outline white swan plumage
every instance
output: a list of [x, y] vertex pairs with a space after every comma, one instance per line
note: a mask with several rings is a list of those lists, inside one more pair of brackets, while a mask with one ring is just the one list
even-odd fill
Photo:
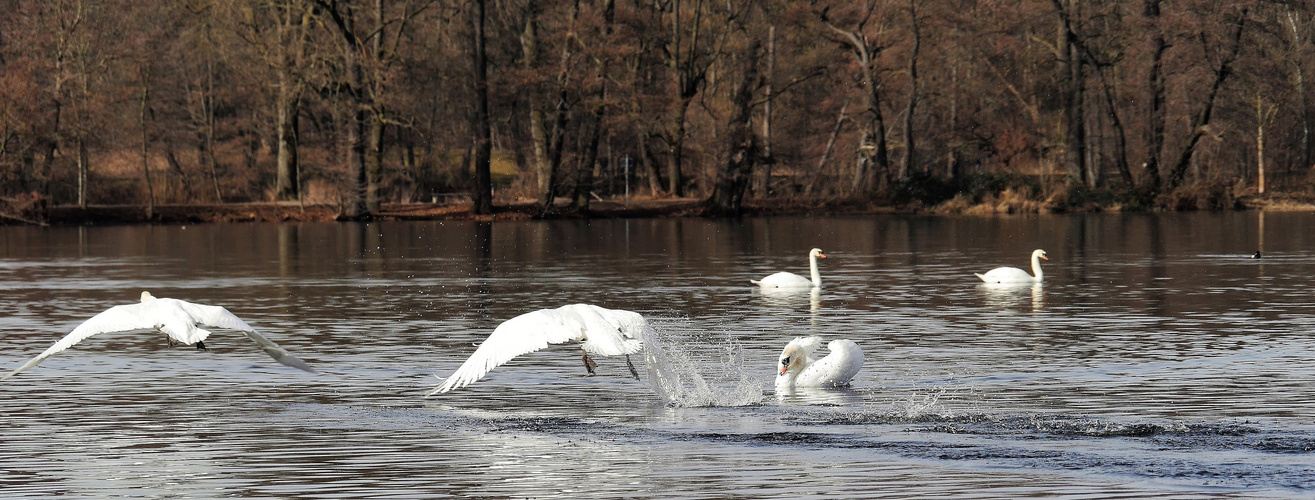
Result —
[[989, 283], [1024, 283], [1041, 282], [1043, 278], [1043, 274], [1039, 260], [1049, 260], [1045, 251], [1041, 249], [1037, 249], [1032, 252], [1031, 257], [1031, 266], [1034, 273], [1030, 275], [1025, 271], [1015, 267], [999, 267], [991, 270], [984, 274], [976, 273], [974, 274], [984, 282]]
[[786, 345], [778, 360], [778, 374], [775, 380], [775, 385], [778, 390], [789, 390], [799, 387], [836, 387], [848, 385], [861, 368], [864, 361], [864, 356], [860, 347], [851, 340], [846, 339], [832, 340], [827, 346], [830, 354], [820, 359], [816, 359], [812, 356], [821, 347], [822, 339], [817, 336], [795, 338]]
[[176, 299], [154, 297], [147, 291], [142, 291], [140, 303], [112, 307], [87, 320], [49, 348], [14, 371], [0, 378], [4, 380], [35, 366], [50, 356], [65, 350], [94, 335], [108, 333], [153, 329], [165, 333], [169, 339], [188, 345], [196, 345], [198, 349], [205, 349], [203, 341], [212, 333], [197, 326], [239, 330], [277, 361], [288, 366], [315, 373], [307, 364], [257, 332], [250, 326], [223, 307], [197, 304]]
[[579, 342], [584, 353], [584, 363], [590, 374], [594, 373], [594, 364], [589, 355], [607, 356], [626, 355], [633, 376], [638, 376], [627, 355], [641, 351], [643, 345], [641, 338], [647, 326], [646, 320], [639, 313], [623, 310], [614, 310], [588, 304], [573, 304], [554, 309], [543, 309], [523, 314], [501, 323], [462, 365], [428, 396], [461, 388], [481, 379], [494, 368], [508, 362], [517, 356], [541, 350], [552, 344]]
[[827, 257], [820, 248], [812, 248], [809, 254], [811, 280], [793, 273], [785, 272], [778, 272], [759, 280], [750, 280], [750, 282], [764, 289], [786, 289], [809, 288], [820, 288], [821, 284], [820, 273], [818, 267], [818, 259]]

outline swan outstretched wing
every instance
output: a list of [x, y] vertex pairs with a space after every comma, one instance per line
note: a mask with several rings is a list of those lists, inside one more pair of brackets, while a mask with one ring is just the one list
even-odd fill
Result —
[[518, 356], [544, 349], [549, 345], [577, 341], [583, 337], [582, 327], [566, 324], [554, 310], [545, 309], [524, 314], [511, 319], [499, 325], [465, 362], [439, 387], [428, 394], [442, 393], [462, 387], [481, 379], [494, 368], [508, 362]]
[[249, 338], [253, 341], [265, 352], [281, 364], [299, 369], [312, 373], [318, 373], [302, 360], [292, 355], [282, 348], [282, 347], [251, 329], [240, 330]]
[[252, 331], [252, 327], [223, 307], [198, 304], [176, 299], [156, 299], [162, 302], [170, 302], [182, 309], [192, 318], [195, 323], [208, 326], [246, 331]]
[[146, 329], [154, 329], [156, 325], [155, 321], [147, 315], [143, 314], [143, 308], [148, 307], [148, 304], [131, 304], [112, 307], [96, 315], [82, 323], [71, 332], [46, 350], [14, 371], [0, 378], [4, 380], [35, 366], [45, 359], [70, 347], [96, 334]]
[[636, 328], [642, 328], [643, 318], [639, 314], [628, 311], [610, 310], [586, 304], [574, 304], [555, 309], [538, 310], [515, 317], [499, 325], [465, 362], [437, 388], [427, 395], [443, 393], [466, 386], [481, 379], [494, 368], [508, 362], [518, 356], [543, 349], [551, 345], [585, 340], [583, 347], [589, 353], [601, 355], [616, 355], [637, 352], [642, 345], [638, 339], [631, 338]]
[[271, 357], [282, 364], [312, 373], [317, 373], [302, 360], [292, 355], [280, 346], [257, 332], [252, 327], [223, 307], [198, 304], [176, 299], [156, 299], [162, 301], [168, 301], [172, 302], [182, 309], [192, 318], [195, 323], [212, 327], [232, 329], [241, 331]]

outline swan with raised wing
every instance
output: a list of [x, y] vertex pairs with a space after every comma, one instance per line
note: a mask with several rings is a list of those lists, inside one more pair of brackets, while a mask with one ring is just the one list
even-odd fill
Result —
[[534, 352], [555, 344], [579, 342], [583, 352], [583, 362], [589, 374], [594, 376], [596, 364], [589, 356], [609, 356], [624, 355], [632, 376], [638, 379], [638, 373], [627, 355], [639, 352], [643, 346], [641, 338], [648, 324], [641, 314], [630, 311], [609, 309], [587, 304], [573, 304], [554, 309], [543, 309], [520, 315], [500, 324], [463, 364], [428, 396], [461, 388], [481, 379], [494, 368], [508, 362], [517, 356]]
[[821, 284], [820, 273], [818, 267], [818, 259], [827, 257], [820, 248], [812, 248], [809, 254], [811, 280], [793, 273], [785, 272], [778, 272], [759, 280], [749, 280], [763, 289], [797, 289], [820, 288]]
[[830, 354], [820, 359], [813, 358], [816, 351], [820, 348], [822, 341], [820, 336], [798, 337], [789, 342], [780, 355], [778, 362], [778, 374], [775, 380], [775, 386], [778, 391], [787, 391], [799, 387], [838, 387], [848, 385], [860, 370], [864, 361], [863, 352], [854, 341], [846, 339], [832, 340], [827, 346]]
[[176, 299], [154, 297], [147, 291], [142, 291], [140, 303], [112, 307], [90, 318], [46, 350], [14, 371], [0, 378], [4, 380], [35, 366], [50, 356], [65, 350], [94, 335], [108, 333], [154, 329], [166, 334], [166, 339], [170, 346], [176, 341], [186, 345], [195, 345], [198, 350], [208, 350], [203, 342], [212, 332], [198, 327], [204, 326], [239, 330], [277, 361], [288, 366], [315, 373], [304, 361], [290, 354], [278, 345], [258, 333], [250, 326], [223, 307], [197, 304]]
[[1031, 257], [1031, 265], [1033, 272], [1032, 276], [1022, 269], [1014, 267], [999, 267], [991, 270], [984, 274], [976, 273], [974, 274], [984, 282], [989, 283], [1023, 283], [1042, 282], [1043, 274], [1040, 263], [1041, 260], [1049, 260], [1045, 251], [1041, 249], [1037, 249], [1032, 252]]

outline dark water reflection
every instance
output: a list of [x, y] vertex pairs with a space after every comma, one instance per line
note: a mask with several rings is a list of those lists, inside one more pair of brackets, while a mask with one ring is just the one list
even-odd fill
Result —
[[[97, 336], [0, 385], [0, 495], [349, 497], [392, 496], [795, 498], [1094, 496], [1099, 497], [1306, 496], [1315, 490], [1315, 318], [1309, 298], [1315, 254], [1315, 215], [1226, 213], [946, 218], [905, 217], [635, 220], [15, 228], [0, 230], [0, 367], [15, 367], [108, 305], [133, 302], [141, 291], [225, 306], [323, 372], [316, 377], [276, 364], [231, 331], [208, 339], [211, 352], [165, 347], [158, 333]], [[658, 327], [652, 343], [664, 369], [694, 382], [664, 393], [629, 377], [623, 361], [604, 357], [597, 377], [585, 377], [576, 350], [564, 347], [521, 357], [466, 389], [428, 399], [421, 396], [465, 359], [497, 323], [529, 310], [577, 302], [641, 311]], [[868, 359], [851, 390], [771, 394], [774, 359], [789, 338], [808, 334], [856, 340]], [[808, 248], [826, 249], [820, 294], [763, 295], [747, 282], [779, 270], [806, 274]], [[971, 275], [1001, 265], [1024, 267], [1033, 248], [1049, 251], [1044, 285], [1000, 288], [981, 284]]]

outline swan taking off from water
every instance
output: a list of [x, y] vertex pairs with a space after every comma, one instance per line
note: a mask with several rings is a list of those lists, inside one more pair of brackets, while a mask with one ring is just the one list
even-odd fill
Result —
[[789, 342], [782, 352], [778, 364], [778, 375], [775, 380], [775, 387], [779, 390], [789, 390], [798, 387], [834, 387], [847, 385], [860, 370], [864, 361], [864, 355], [856, 343], [848, 339], [833, 340], [828, 345], [830, 354], [820, 359], [814, 359], [813, 355], [821, 345], [822, 339], [816, 336], [798, 337]]
[[764, 289], [778, 289], [817, 288], [821, 286], [820, 274], [818, 268], [818, 258], [827, 258], [820, 248], [813, 248], [809, 254], [811, 281], [799, 275], [787, 272], [778, 272], [756, 281], [750, 280], [754, 284], [758, 285]]
[[612, 310], [588, 304], [573, 304], [554, 309], [543, 309], [521, 315], [501, 323], [464, 363], [438, 387], [428, 394], [445, 393], [468, 385], [483, 378], [492, 369], [508, 362], [517, 356], [541, 350], [552, 344], [579, 342], [583, 351], [583, 362], [590, 375], [594, 374], [595, 363], [589, 355], [604, 356], [625, 355], [632, 375], [638, 380], [638, 375], [628, 356], [643, 349], [640, 338], [648, 323], [639, 313], [623, 310]]
[[203, 342], [211, 333], [197, 325], [240, 330], [263, 350], [280, 363], [310, 372], [315, 372], [300, 359], [288, 353], [277, 344], [259, 334], [246, 323], [222, 307], [196, 304], [176, 299], [154, 297], [147, 290], [141, 293], [141, 303], [115, 306], [94, 316], [81, 324], [70, 333], [39, 355], [0, 379], [5, 380], [38, 364], [50, 356], [65, 350], [87, 338], [97, 334], [150, 329], [155, 329], [165, 333], [171, 347], [175, 340], [186, 345], [194, 345], [199, 349], [206, 349]]
[[1040, 260], [1049, 260], [1045, 251], [1040, 249], [1032, 251], [1031, 260], [1031, 265], [1034, 276], [1021, 269], [1013, 267], [999, 267], [991, 270], [984, 274], [975, 273], [975, 275], [987, 283], [1021, 283], [1042, 282], [1043, 274], [1040, 264]]

